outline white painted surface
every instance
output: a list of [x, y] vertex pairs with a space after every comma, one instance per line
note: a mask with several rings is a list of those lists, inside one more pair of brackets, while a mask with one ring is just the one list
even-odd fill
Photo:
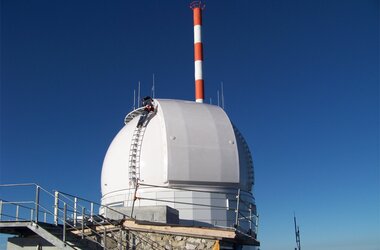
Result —
[[199, 80], [203, 79], [202, 65], [202, 61], [201, 60], [197, 60], [194, 62], [195, 66], [195, 80]]
[[201, 38], [201, 25], [195, 25], [194, 28], [194, 44], [197, 43], [201, 42], [202, 41]]
[[[215, 185], [220, 186], [220, 183], [228, 183], [236, 186], [239, 182], [239, 160], [237, 147], [235, 141], [235, 136], [232, 125], [224, 111], [220, 107], [206, 104], [200, 104], [192, 102], [182, 102], [167, 100], [160, 104], [163, 117], [165, 121], [168, 145], [168, 179], [169, 183], [207, 183], [207, 185]], [[175, 137], [175, 140], [170, 140], [170, 137]]]
[[[229, 199], [230, 208], [236, 208], [236, 194], [239, 187], [246, 191], [242, 198], [245, 203], [254, 203], [253, 197], [250, 193], [252, 181], [248, 174], [252, 169], [249, 150], [236, 133], [226, 113], [217, 106], [188, 101], [154, 99], [157, 104], [157, 112], [151, 119], [145, 130], [141, 151], [140, 172], [140, 181], [141, 185], [136, 196], [155, 200], [137, 200], [135, 206], [145, 206], [168, 205], [179, 210], [181, 221], [195, 224], [204, 223], [208, 225], [230, 226], [234, 223], [235, 215], [234, 209], [227, 210], [226, 199]], [[121, 129], [112, 142], [107, 152], [103, 165], [101, 181], [102, 189], [102, 204], [131, 206], [133, 197], [134, 187], [130, 186], [128, 179], [128, 161], [132, 136], [139, 117], [135, 117]], [[217, 208], [185, 204], [180, 203], [201, 203], [205, 205], [223, 207]], [[201, 190], [202, 192], [177, 190], [176, 187], [183, 187], [193, 190]], [[144, 187], [143, 184], [150, 184], [167, 187], [168, 188], [150, 187]], [[214, 190], [225, 194], [214, 194]], [[167, 202], [157, 201], [161, 199]]]

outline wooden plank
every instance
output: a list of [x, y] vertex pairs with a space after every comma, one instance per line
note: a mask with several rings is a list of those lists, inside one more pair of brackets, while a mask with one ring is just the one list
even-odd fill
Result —
[[142, 225], [130, 220], [126, 220], [123, 224], [123, 226], [129, 229], [139, 231], [155, 233], [168, 234], [187, 236], [202, 238], [223, 239], [234, 239], [236, 235], [235, 231], [232, 229], [204, 228], [196, 227], [172, 226], [160, 225]]

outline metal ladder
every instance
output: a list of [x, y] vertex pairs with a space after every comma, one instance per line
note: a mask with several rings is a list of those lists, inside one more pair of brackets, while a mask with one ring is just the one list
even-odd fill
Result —
[[145, 135], [146, 126], [144, 125], [140, 127], [136, 127], [132, 136], [131, 147], [130, 145], [129, 162], [129, 185], [135, 187], [137, 181], [140, 177], [140, 159], [141, 149], [144, 133]]
[[[129, 187], [136, 187], [136, 184], [140, 177], [140, 161], [141, 147], [147, 124], [149, 123], [151, 116], [155, 115], [156, 111], [157, 111], [157, 107], [155, 106], [154, 112], [148, 114], [147, 119], [141, 127], [136, 127], [133, 133], [131, 143], [129, 155], [129, 161], [128, 165], [129, 173]], [[141, 107], [130, 112], [125, 118], [123, 123], [127, 124], [135, 118], [140, 117], [143, 113], [145, 107]]]

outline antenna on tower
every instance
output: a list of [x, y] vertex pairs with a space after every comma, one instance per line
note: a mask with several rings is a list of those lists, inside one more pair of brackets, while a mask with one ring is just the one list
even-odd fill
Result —
[[294, 222], [295, 230], [296, 242], [296, 246], [295, 250], [301, 250], [300, 238], [300, 234], [299, 227], [298, 228], [296, 221], [296, 217], [294, 213]]

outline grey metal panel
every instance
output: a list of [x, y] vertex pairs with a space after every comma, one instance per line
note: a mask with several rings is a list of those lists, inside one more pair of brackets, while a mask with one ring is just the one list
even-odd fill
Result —
[[239, 183], [239, 159], [235, 136], [232, 125], [226, 114], [221, 108], [212, 105], [189, 102], [170, 100], [158, 100], [164, 117], [168, 144], [168, 180], [170, 184], [181, 183], [200, 183], [212, 185], [216, 185], [224, 183]]

